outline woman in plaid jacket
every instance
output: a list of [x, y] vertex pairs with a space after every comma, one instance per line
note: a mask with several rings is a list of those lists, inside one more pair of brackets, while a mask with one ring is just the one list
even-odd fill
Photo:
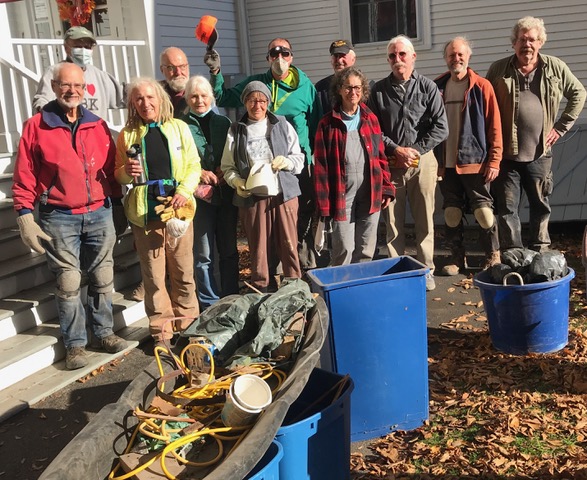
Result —
[[368, 81], [361, 71], [353, 67], [349, 67], [336, 74], [332, 82], [331, 91], [335, 106], [319, 123], [314, 146], [314, 183], [318, 213], [327, 222], [332, 220], [332, 242], [331, 265], [340, 265], [369, 261], [374, 257], [377, 240], [377, 228], [381, 209], [386, 208], [393, 199], [395, 194], [382, 139], [382, 133], [377, 119], [364, 102], [368, 94]]

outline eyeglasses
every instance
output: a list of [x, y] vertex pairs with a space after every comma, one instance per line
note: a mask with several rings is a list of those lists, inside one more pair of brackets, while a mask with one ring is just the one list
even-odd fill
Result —
[[175, 73], [181, 71], [186, 71], [190, 65], [186, 64], [181, 64], [183, 65], [176, 65], [178, 66], [172, 65], [162, 65], [163, 68], [169, 73]]
[[264, 99], [258, 99], [252, 98], [246, 100], [247, 103], [252, 106], [256, 104], [258, 104], [262, 106], [264, 106], [268, 104], [268, 101]]
[[289, 58], [293, 53], [291, 50], [286, 47], [281, 46], [277, 46], [272, 48], [271, 48], [268, 53], [268, 57], [275, 59], [276, 58], [280, 55], [284, 58]]
[[343, 85], [343, 88], [346, 93], [356, 92], [357, 93], [361, 93], [363, 87], [360, 85], [353, 86], [349, 85]]
[[78, 90], [83, 90], [86, 88], [86, 84], [75, 83], [71, 83], [54, 81], [54, 82], [62, 91], [66, 91], [71, 89]]
[[388, 57], [390, 60], [394, 60], [396, 57], [402, 59], [402, 60], [407, 56], [407, 52], [403, 51], [399, 51], [401, 52], [394, 53], [390, 53], [389, 52]]

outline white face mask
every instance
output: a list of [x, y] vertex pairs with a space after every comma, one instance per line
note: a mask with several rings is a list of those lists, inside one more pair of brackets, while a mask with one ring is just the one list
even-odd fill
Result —
[[74, 63], [81, 67], [92, 64], [92, 53], [93, 53], [92, 49], [78, 48], [72, 48], [70, 56], [73, 62]]
[[289, 65], [287, 61], [281, 56], [280, 56], [274, 60], [271, 64], [271, 69], [276, 75], [280, 77], [285, 74], [288, 70], [289, 69]]

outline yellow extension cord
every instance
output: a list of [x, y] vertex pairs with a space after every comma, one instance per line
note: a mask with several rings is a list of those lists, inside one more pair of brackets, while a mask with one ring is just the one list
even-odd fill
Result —
[[[231, 450], [237, 447], [251, 428], [243, 427], [229, 427], [221, 426], [213, 428], [209, 428], [219, 416], [223, 407], [223, 403], [219, 404], [194, 407], [188, 412], [188, 417], [197, 421], [205, 419], [213, 418], [209, 425], [198, 431], [187, 434], [171, 442], [171, 434], [176, 433], [181, 429], [168, 429], [164, 419], [159, 425], [151, 418], [143, 418], [135, 428], [124, 453], [129, 453], [140, 431], [143, 436], [166, 442], [165, 447], [155, 456], [133, 470], [122, 475], [116, 476], [116, 472], [121, 468], [120, 461], [107, 477], [111, 480], [125, 480], [131, 478], [151, 465], [158, 460], [166, 477], [171, 480], [176, 480], [175, 476], [170, 473], [166, 465], [166, 456], [170, 453], [182, 464], [197, 467], [207, 467], [216, 463], [223, 457], [224, 451], [223, 441], [236, 441]], [[176, 405], [181, 405], [184, 399], [194, 399], [211, 398], [228, 390], [234, 378], [245, 373], [250, 373], [251, 369], [256, 370], [258, 375], [265, 380], [272, 376], [276, 378], [277, 384], [272, 393], [278, 391], [286, 377], [286, 373], [275, 369], [268, 363], [258, 363], [247, 366], [244, 373], [234, 372], [217, 381], [214, 376], [215, 366], [212, 354], [206, 346], [198, 343], [190, 343], [183, 349], [178, 358], [166, 348], [159, 346], [155, 347], [155, 355], [160, 375], [165, 375], [160, 354], [165, 353], [171, 356], [187, 378], [192, 373], [186, 364], [185, 358], [190, 349], [203, 349], [210, 360], [210, 372], [207, 383], [201, 387], [182, 386], [173, 391], [171, 395], [183, 400]], [[189, 461], [177, 453], [178, 449], [207, 435], [212, 437], [218, 445], [218, 453], [213, 459], [199, 463]], [[141, 412], [141, 417], [150, 414], [156, 415], [158, 410], [152, 407], [145, 413]], [[140, 418], [138, 414], [139, 410], [135, 409], [135, 414]], [[225, 435], [230, 432], [237, 435]], [[164, 390], [163, 383], [160, 390]]]

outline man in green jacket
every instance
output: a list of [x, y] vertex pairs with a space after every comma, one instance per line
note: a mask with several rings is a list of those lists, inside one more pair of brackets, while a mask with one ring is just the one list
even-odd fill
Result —
[[317, 125], [322, 115], [320, 103], [314, 85], [303, 71], [292, 65], [293, 53], [291, 43], [285, 38], [275, 38], [269, 44], [266, 58], [270, 66], [267, 72], [250, 76], [232, 88], [225, 88], [223, 75], [220, 70], [220, 56], [215, 50], [207, 51], [204, 57], [204, 62], [210, 69], [211, 79], [217, 106], [222, 107], [242, 107], [241, 94], [247, 84], [255, 80], [261, 81], [269, 88], [272, 97], [270, 111], [275, 114], [285, 116], [298, 135], [301, 148], [306, 158], [305, 168], [298, 177], [301, 193], [299, 200], [298, 235], [298, 250], [301, 267], [305, 269], [315, 268], [316, 263], [311, 225], [314, 209], [313, 188], [311, 179], [312, 147]]
[[[570, 129], [582, 111], [586, 96], [584, 87], [563, 61], [555, 57], [538, 53], [547, 39], [543, 19], [525, 16], [517, 22], [512, 31], [511, 39], [515, 55], [494, 62], [489, 69], [486, 77], [493, 85], [499, 105], [502, 124], [504, 155], [500, 167], [500, 173], [491, 186], [497, 212], [500, 247], [502, 251], [512, 248], [522, 248], [521, 227], [518, 211], [522, 187], [526, 193], [529, 203], [529, 248], [538, 251], [548, 250], [550, 243], [548, 226], [551, 210], [549, 199], [553, 189], [552, 158], [551, 146]], [[560, 118], [556, 119], [561, 101], [563, 97], [568, 100]]]

